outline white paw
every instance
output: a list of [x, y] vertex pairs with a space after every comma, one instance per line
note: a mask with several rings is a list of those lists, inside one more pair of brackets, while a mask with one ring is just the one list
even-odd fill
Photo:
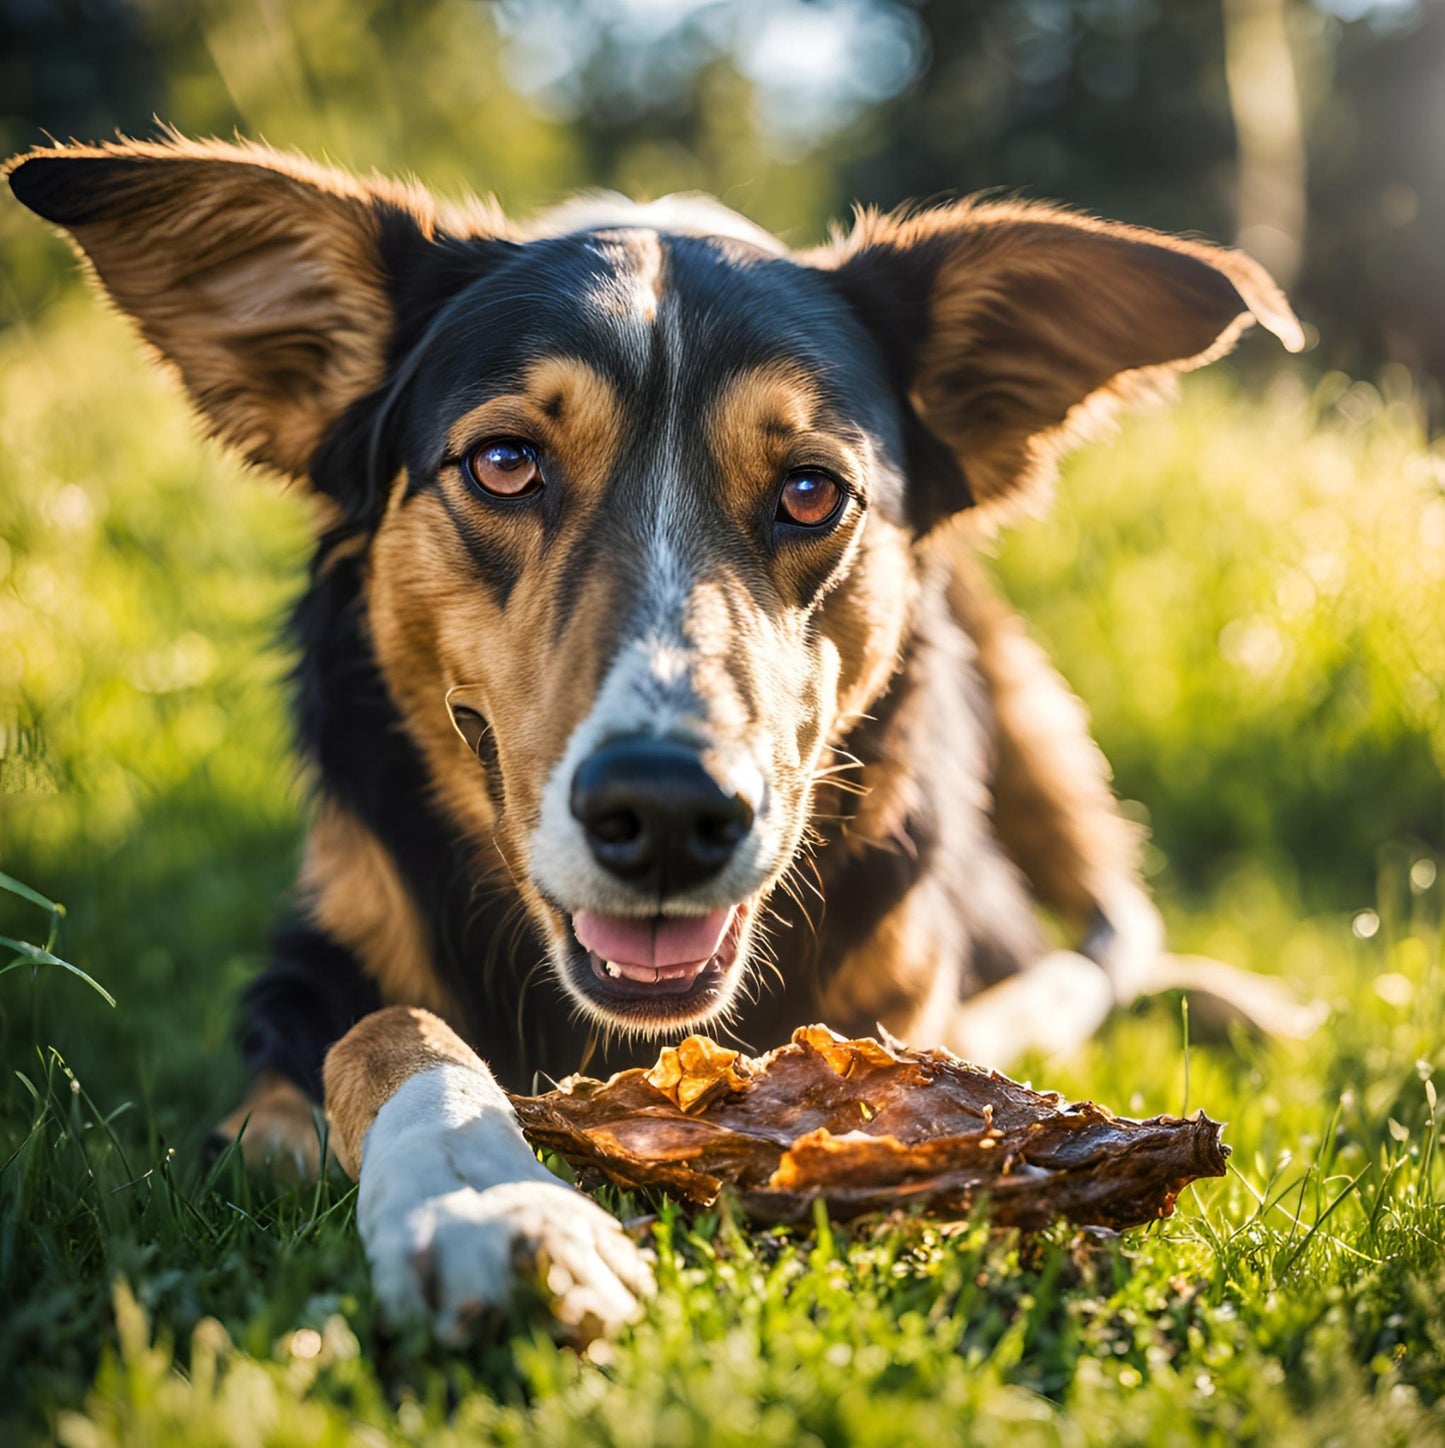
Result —
[[639, 1298], [651, 1291], [653, 1277], [647, 1256], [627, 1237], [617, 1220], [582, 1194], [556, 1180], [506, 1182], [480, 1191], [466, 1186], [424, 1202], [399, 1217], [377, 1225], [366, 1241], [375, 1290], [385, 1318], [392, 1323], [427, 1322], [440, 1340], [457, 1345], [471, 1336], [484, 1321], [503, 1312], [522, 1289], [541, 1294], [563, 1337], [580, 1344], [610, 1333], [639, 1314]]
[[546, 1171], [527, 1146], [506, 1097], [482, 1068], [446, 1063], [410, 1077], [379, 1110], [367, 1134], [359, 1171], [358, 1222], [382, 1313], [391, 1324], [426, 1323], [443, 1342], [462, 1342], [487, 1318], [497, 1316], [522, 1295], [539, 1296], [550, 1308], [559, 1336], [581, 1343], [611, 1331], [638, 1315], [638, 1299], [652, 1287], [649, 1259], [632, 1243], [614, 1217]]

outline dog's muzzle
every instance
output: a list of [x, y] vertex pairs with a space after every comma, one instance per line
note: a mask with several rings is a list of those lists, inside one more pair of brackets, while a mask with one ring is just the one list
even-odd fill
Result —
[[572, 780], [569, 803], [593, 860], [612, 877], [655, 906], [643, 916], [582, 909], [571, 918], [576, 939], [587, 953], [591, 980], [583, 989], [604, 1007], [648, 998], [667, 1011], [689, 1016], [715, 996], [739, 952], [748, 908], [744, 903], [684, 915], [667, 911], [669, 902], [707, 885], [725, 869], [754, 825], [754, 804], [745, 797], [722, 787], [707, 769], [698, 749], [674, 740], [642, 736], [611, 739], [582, 762]]

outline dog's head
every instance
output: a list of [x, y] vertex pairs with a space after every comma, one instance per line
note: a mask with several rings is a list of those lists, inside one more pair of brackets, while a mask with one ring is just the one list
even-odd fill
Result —
[[172, 142], [47, 149], [18, 161], [9, 182], [24, 204], [71, 232], [111, 295], [179, 374], [209, 426], [253, 461], [310, 481], [327, 505], [331, 550], [365, 549], [369, 643], [442, 806], [482, 853], [499, 849], [574, 1000], [604, 1023], [660, 1032], [725, 1011], [741, 981], [765, 900], [797, 858], [830, 749], [889, 683], [909, 628], [919, 537], [969, 506], [997, 511], [1045, 485], [1062, 444], [1114, 400], [1223, 353], [1253, 318], [1296, 347], [1299, 328], [1271, 281], [1243, 255], [1037, 206], [965, 203], [901, 218], [862, 214], [849, 237], [798, 255], [715, 203], [587, 204], [523, 233], [484, 209], [442, 216], [423, 192], [338, 175], [260, 148]]

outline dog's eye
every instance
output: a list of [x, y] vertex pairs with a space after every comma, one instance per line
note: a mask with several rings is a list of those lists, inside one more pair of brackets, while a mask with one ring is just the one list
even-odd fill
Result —
[[780, 495], [776, 517], [777, 521], [808, 527], [816, 527], [827, 522], [837, 513], [843, 497], [843, 490], [836, 480], [826, 473], [818, 470], [800, 470], [787, 477]]
[[495, 438], [484, 441], [466, 455], [465, 467], [470, 480], [486, 493], [502, 497], [517, 497], [540, 488], [541, 480], [537, 448], [525, 441], [511, 438]]

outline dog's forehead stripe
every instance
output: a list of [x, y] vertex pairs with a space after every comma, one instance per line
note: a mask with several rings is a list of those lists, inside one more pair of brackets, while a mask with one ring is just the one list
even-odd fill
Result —
[[628, 230], [600, 234], [592, 245], [609, 264], [586, 295], [587, 303], [608, 317], [626, 322], [650, 324], [656, 320], [665, 285], [665, 261], [663, 241], [656, 232], [648, 230]]

